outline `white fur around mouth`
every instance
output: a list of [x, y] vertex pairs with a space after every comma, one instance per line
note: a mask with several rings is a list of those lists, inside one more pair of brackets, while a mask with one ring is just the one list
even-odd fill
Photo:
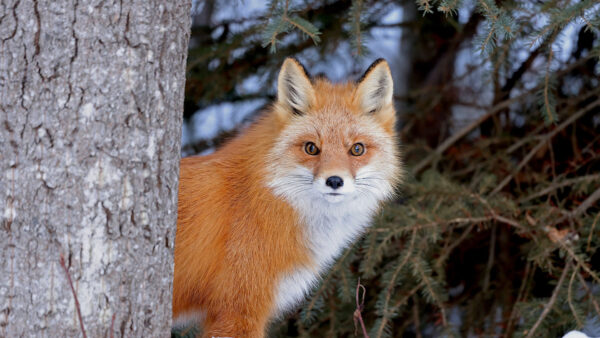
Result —
[[327, 202], [334, 203], [338, 203], [344, 200], [345, 199], [345, 195], [340, 193], [326, 193], [325, 192], [324, 197]]

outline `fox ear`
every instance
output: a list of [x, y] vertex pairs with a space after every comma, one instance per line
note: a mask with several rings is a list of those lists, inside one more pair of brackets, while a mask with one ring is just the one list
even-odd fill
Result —
[[387, 108], [392, 108], [391, 111], [393, 114], [393, 82], [390, 69], [388, 64], [384, 59], [380, 58], [371, 64], [359, 81], [355, 96], [356, 99], [365, 113], [374, 114]]
[[315, 100], [314, 90], [309, 77], [303, 65], [296, 58], [287, 58], [284, 62], [280, 71], [278, 79], [277, 100], [283, 107], [294, 114], [301, 115], [306, 112]]

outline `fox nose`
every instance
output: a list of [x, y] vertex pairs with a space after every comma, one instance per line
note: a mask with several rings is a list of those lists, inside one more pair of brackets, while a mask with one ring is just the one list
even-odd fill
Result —
[[326, 179], [326, 185], [334, 189], [338, 189], [338, 188], [343, 186], [343, 180], [341, 177], [337, 176], [332, 176]]

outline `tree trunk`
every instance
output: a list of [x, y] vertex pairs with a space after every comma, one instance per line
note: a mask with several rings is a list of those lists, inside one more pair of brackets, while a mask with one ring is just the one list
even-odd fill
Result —
[[0, 337], [81, 337], [84, 325], [88, 337], [134, 336], [139, 337], [168, 336], [170, 331], [174, 240], [176, 221], [181, 125], [190, 16], [190, 0], [159, 1], [153, 0], [98, 1], [83, 2], [63, 0], [2, 0], [0, 7]]

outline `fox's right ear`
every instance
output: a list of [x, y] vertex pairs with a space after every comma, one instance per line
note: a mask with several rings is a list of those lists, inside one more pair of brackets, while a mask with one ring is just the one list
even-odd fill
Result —
[[294, 114], [301, 115], [306, 112], [313, 103], [315, 99], [315, 93], [309, 77], [303, 65], [296, 58], [287, 58], [284, 62], [280, 71], [278, 79], [277, 101], [287, 110]]

